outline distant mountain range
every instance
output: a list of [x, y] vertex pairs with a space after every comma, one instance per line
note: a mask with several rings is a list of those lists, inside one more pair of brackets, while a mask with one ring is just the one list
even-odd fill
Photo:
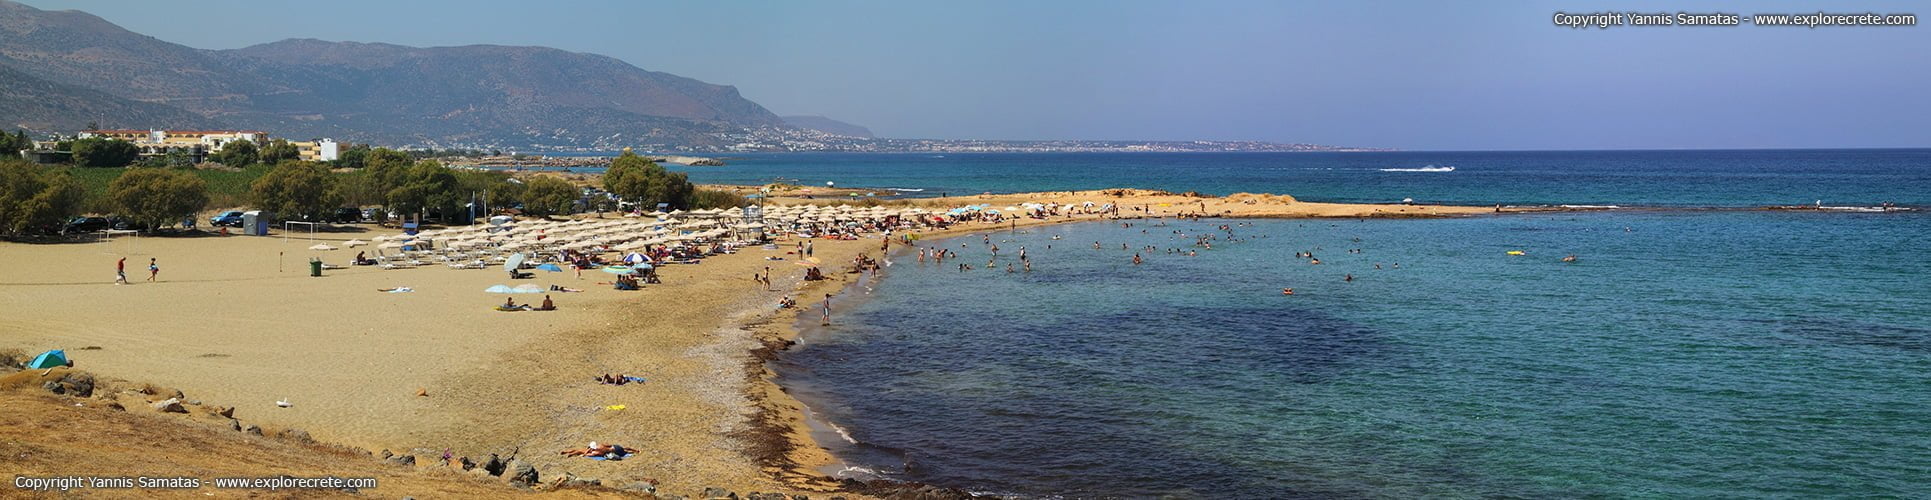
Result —
[[196, 49], [135, 33], [80, 10], [46, 11], [7, 0], [0, 0], [0, 128], [23, 128], [43, 133], [72, 133], [94, 123], [103, 128], [231, 128], [264, 130], [273, 136], [297, 139], [327, 138], [388, 146], [484, 149], [610, 151], [628, 147], [661, 152], [772, 151], [1014, 151], [1307, 151], [1347, 149], [1320, 145], [1211, 141], [1002, 141], [879, 139], [864, 127], [819, 116], [780, 117], [740, 95], [736, 89], [661, 72], [648, 71], [610, 57], [548, 48], [486, 45], [421, 48], [387, 44], [293, 39], [230, 50]]
[[70, 132], [90, 122], [122, 128], [223, 126], [267, 130], [277, 136], [425, 146], [480, 145], [608, 148], [675, 144], [696, 147], [725, 145], [725, 134], [763, 127], [787, 127], [784, 120], [729, 87], [641, 69], [610, 57], [538, 47], [474, 46], [419, 48], [387, 44], [290, 40], [231, 50], [199, 50], [128, 31], [91, 14], [77, 11], [45, 11], [10, 1], [0, 0], [0, 107], [1, 126]]

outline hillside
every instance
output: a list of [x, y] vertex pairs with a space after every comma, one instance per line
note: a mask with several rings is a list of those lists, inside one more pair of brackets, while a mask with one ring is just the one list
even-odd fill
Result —
[[850, 137], [873, 138], [872, 132], [866, 127], [836, 120], [822, 116], [808, 115], [804, 116], [783, 116], [784, 123], [794, 127]]
[[218, 128], [222, 126], [218, 121], [177, 108], [161, 104], [129, 100], [94, 90], [43, 80], [5, 66], [0, 66], [0, 115], [5, 121], [0, 123], [4, 129], [55, 130], [73, 130], [83, 128], [93, 121], [104, 127], [145, 126], [175, 128]]
[[[721, 134], [762, 127], [784, 127], [784, 121], [730, 87], [639, 68], [610, 57], [545, 48], [482, 45], [423, 48], [371, 43], [288, 40], [231, 50], [199, 50], [128, 31], [91, 14], [75, 11], [45, 11], [5, 0], [0, 0], [0, 66], [50, 82], [37, 95], [68, 101], [98, 98], [77, 90], [91, 90], [125, 100], [172, 106], [230, 126], [265, 129], [285, 137], [322, 137], [400, 145], [465, 145], [589, 147], [671, 145], [712, 146], [724, 143]], [[12, 121], [49, 125], [52, 130], [71, 131], [73, 121], [62, 108], [16, 106]], [[147, 113], [125, 121], [142, 121], [165, 115], [163, 108], [149, 108]], [[120, 127], [161, 126], [106, 120]]]

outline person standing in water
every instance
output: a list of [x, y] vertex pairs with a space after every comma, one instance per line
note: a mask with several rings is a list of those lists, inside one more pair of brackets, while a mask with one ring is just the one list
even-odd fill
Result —
[[825, 293], [822, 308], [822, 319], [821, 326], [829, 326], [832, 311], [831, 306], [832, 295]]

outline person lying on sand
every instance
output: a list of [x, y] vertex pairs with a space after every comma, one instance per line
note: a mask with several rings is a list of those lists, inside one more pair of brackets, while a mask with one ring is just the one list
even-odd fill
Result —
[[377, 289], [378, 292], [393, 293], [402, 293], [413, 292], [412, 287], [403, 286], [398, 287], [388, 288], [381, 288]]
[[579, 293], [584, 290], [560, 286], [561, 285], [551, 285], [550, 290], [559, 292], [574, 293]]
[[630, 452], [620, 445], [613, 444], [607, 445], [602, 445], [592, 442], [588, 447], [581, 449], [576, 449], [566, 450], [560, 453], [562, 456], [583, 457], [605, 457], [608, 459], [618, 459], [628, 454]]
[[620, 374], [618, 375], [613, 375], [606, 373], [592, 379], [600, 384], [611, 385], [623, 385], [634, 382], [639, 383], [645, 382], [645, 378]]

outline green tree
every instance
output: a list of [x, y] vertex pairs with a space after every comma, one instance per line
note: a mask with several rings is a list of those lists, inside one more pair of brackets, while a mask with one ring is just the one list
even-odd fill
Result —
[[669, 172], [659, 166], [654, 169], [647, 191], [647, 202], [653, 205], [657, 203], [668, 203], [673, 209], [687, 209], [694, 208], [693, 202], [695, 187], [688, 179], [686, 174], [679, 172]]
[[369, 145], [357, 144], [348, 147], [340, 152], [338, 158], [332, 161], [333, 166], [359, 169], [364, 167], [370, 151]]
[[275, 139], [260, 147], [259, 154], [259, 162], [269, 164], [278, 164], [286, 160], [299, 160], [300, 152], [299, 147], [283, 139]]
[[79, 212], [85, 197], [85, 190], [79, 182], [68, 175], [38, 165], [17, 162], [0, 162], [0, 232], [10, 235], [28, 234], [37, 228], [56, 226]]
[[457, 207], [467, 200], [467, 195], [459, 192], [460, 181], [452, 170], [433, 160], [425, 160], [409, 167], [397, 176], [394, 187], [386, 191], [387, 205], [398, 213], [419, 214], [438, 209], [445, 215], [453, 215]]
[[337, 178], [325, 167], [314, 162], [286, 161], [279, 164], [272, 170], [252, 182], [251, 189], [253, 200], [258, 207], [281, 215], [285, 218], [301, 218], [316, 221], [341, 204], [343, 195], [337, 188]]
[[223, 146], [221, 150], [212, 155], [211, 158], [220, 163], [229, 167], [244, 168], [253, 165], [259, 161], [260, 155], [257, 146], [250, 141], [244, 139], [232, 141]]
[[189, 171], [171, 169], [129, 168], [108, 185], [108, 198], [118, 211], [145, 227], [158, 228], [173, 225], [203, 209], [210, 202], [206, 182]]
[[519, 180], [513, 179], [507, 179], [503, 182], [490, 185], [485, 191], [488, 202], [494, 206], [509, 206], [524, 201], [524, 194], [526, 190], [526, 184]]
[[573, 213], [577, 202], [581, 197], [581, 190], [567, 181], [553, 177], [544, 176], [532, 178], [526, 182], [523, 196], [524, 212], [532, 215], [541, 216]]
[[139, 156], [139, 148], [126, 141], [99, 138], [76, 139], [70, 147], [76, 165], [91, 167], [124, 167], [134, 162]]
[[649, 159], [637, 156], [627, 151], [611, 162], [603, 177], [604, 189], [626, 201], [641, 201], [647, 194], [649, 179], [648, 169], [657, 165]]
[[379, 163], [386, 163], [406, 166], [415, 161], [408, 153], [393, 150], [385, 148], [376, 148], [365, 153], [365, 161], [368, 166], [373, 166]]
[[11, 157], [20, 151], [33, 148], [33, 144], [31, 139], [24, 130], [19, 130], [11, 134], [4, 132], [0, 132], [0, 155]]
[[742, 196], [728, 191], [704, 189], [695, 191], [692, 197], [692, 207], [704, 209], [740, 207], [751, 204]]
[[680, 209], [692, 207], [695, 188], [684, 173], [670, 172], [650, 159], [626, 151], [615, 159], [606, 171], [603, 181], [606, 190], [627, 201], [637, 202], [646, 208], [653, 208], [658, 203], [668, 203], [671, 207]]

